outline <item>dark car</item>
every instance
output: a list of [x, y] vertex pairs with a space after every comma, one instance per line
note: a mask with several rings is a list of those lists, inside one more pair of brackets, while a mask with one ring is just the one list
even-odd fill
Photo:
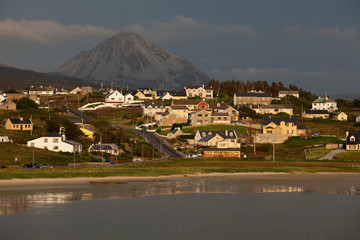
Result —
[[43, 164], [41, 164], [40, 163], [39, 168], [54, 168], [54, 166], [49, 164], [45, 164], [47, 163]]
[[37, 163], [29, 163], [27, 164], [26, 164], [22, 167], [27, 168], [39, 168], [39, 164]]
[[107, 163], [114, 164], [116, 163], [112, 160], [110, 159], [108, 159], [104, 161]]
[[6, 168], [6, 165], [4, 164], [0, 164], [0, 168]]

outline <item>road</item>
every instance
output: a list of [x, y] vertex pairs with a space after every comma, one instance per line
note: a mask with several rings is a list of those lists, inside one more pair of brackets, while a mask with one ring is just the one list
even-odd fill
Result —
[[85, 120], [93, 120], [95, 119], [87, 115], [79, 110], [71, 108], [66, 109], [69, 110], [67, 111]]
[[155, 133], [151, 132], [146, 132], [136, 131], [145, 138], [149, 143], [153, 145], [156, 149], [165, 154], [170, 158], [180, 158], [184, 157], [184, 155], [171, 147], [169, 146], [171, 146], [167, 141], [167, 140], [162, 138], [162, 137], [157, 136]]
[[338, 149], [331, 151], [323, 157], [318, 160], [330, 160], [332, 159], [337, 155], [345, 151], [344, 149]]

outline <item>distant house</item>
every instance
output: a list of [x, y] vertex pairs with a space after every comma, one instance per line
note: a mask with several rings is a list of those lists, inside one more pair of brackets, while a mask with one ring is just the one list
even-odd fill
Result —
[[208, 106], [209, 106], [208, 109], [213, 111], [218, 112], [226, 110], [229, 106], [229, 104], [228, 103], [220, 102], [217, 103], [213, 102], [207, 102]]
[[105, 103], [118, 104], [124, 103], [125, 102], [125, 98], [123, 94], [116, 90], [112, 92], [111, 92], [107, 95], [105, 97]]
[[171, 106], [185, 106], [187, 107], [189, 111], [194, 111], [198, 110], [198, 105], [204, 101], [200, 99], [173, 99], [172, 102]]
[[360, 115], [359, 113], [356, 117], [356, 122], [359, 122], [360, 120]]
[[26, 119], [22, 118], [16, 119], [18, 118], [8, 118], [5, 124], [5, 129], [9, 130], [13, 130], [28, 131], [33, 130], [33, 124], [31, 120], [32, 119]]
[[0, 102], [0, 109], [3, 110], [16, 110], [17, 108], [16, 104], [14, 102], [5, 100], [5, 101]]
[[326, 110], [305, 110], [302, 115], [303, 118], [319, 118], [328, 119], [329, 117], [329, 112]]
[[217, 142], [223, 141], [226, 139], [223, 136], [218, 133], [214, 133], [213, 135], [208, 135], [204, 137], [197, 141], [197, 145], [200, 146], [216, 146]]
[[347, 121], [348, 119], [348, 115], [343, 112], [340, 112], [336, 114], [335, 119], [335, 120], [342, 121]]
[[117, 145], [113, 143], [96, 143], [98, 144], [93, 144], [88, 148], [88, 152], [99, 152], [108, 153], [112, 155], [119, 155], [120, 153], [119, 149]]
[[351, 151], [360, 151], [360, 129], [358, 132], [354, 133], [348, 133], [347, 131], [346, 142], [346, 150]]
[[194, 97], [199, 96], [197, 97], [208, 99], [212, 99], [213, 97], [213, 91], [212, 87], [206, 87], [203, 85], [201, 86], [185, 86], [184, 88], [186, 92], [187, 97]]
[[265, 118], [263, 119], [262, 130], [264, 135], [270, 135], [268, 134], [277, 135], [285, 135], [296, 136], [301, 135], [306, 133], [305, 130], [305, 126], [297, 125], [297, 119], [293, 118]]
[[184, 134], [184, 132], [180, 129], [182, 128], [176, 127], [173, 131], [167, 134], [167, 138], [169, 139], [173, 139], [179, 136]]
[[29, 147], [33, 147], [43, 149], [47, 149], [51, 151], [60, 152], [60, 151], [65, 152], [81, 152], [82, 150], [82, 144], [75, 142], [76, 141], [66, 140], [66, 139], [65, 135], [60, 135], [60, 134], [56, 132], [52, 132], [52, 133], [46, 135], [42, 137], [33, 139], [27, 141], [27, 146]]
[[93, 92], [93, 90], [91, 86], [84, 86], [80, 89], [82, 90], [81, 93], [81, 94], [85, 95], [88, 94], [92, 94]]
[[182, 123], [186, 123], [187, 121], [188, 120], [174, 113], [169, 113], [165, 115], [160, 116], [156, 122], [159, 126], [170, 126], [175, 123], [178, 124]]
[[82, 89], [80, 87], [76, 87], [76, 88], [70, 91], [69, 93], [72, 94], [78, 94], [82, 92]]
[[240, 158], [241, 156], [241, 149], [239, 148], [206, 148], [202, 150], [202, 157], [205, 158]]
[[166, 110], [165, 105], [161, 104], [144, 104], [142, 108], [143, 108], [143, 115], [146, 116], [153, 117], [158, 113], [164, 113]]
[[159, 98], [160, 100], [164, 100], [181, 99], [187, 99], [187, 96], [185, 91], [167, 91], [163, 92], [161, 96]]
[[[226, 141], [236, 143], [238, 140], [238, 138], [235, 131], [227, 131], [229, 130], [221, 131], [208, 131], [198, 130], [195, 135], [194, 140], [194, 145], [201, 145], [205, 144], [205, 146], [215, 146], [216, 144], [216, 142]], [[217, 139], [219, 141], [213, 141], [213, 140], [212, 136], [216, 136], [217, 135], [221, 137]], [[215, 145], [210, 145], [213, 143]]]
[[211, 111], [201, 110], [200, 111], [194, 112], [191, 115], [191, 125], [207, 125], [211, 124], [211, 117], [212, 113]]
[[280, 98], [284, 98], [289, 96], [293, 96], [299, 98], [299, 91], [295, 90], [292, 90], [288, 91], [279, 91], [278, 97]]
[[231, 123], [231, 115], [229, 113], [225, 112], [212, 112], [211, 115], [211, 123], [215, 125], [230, 125]]
[[0, 142], [5, 143], [11, 142], [10, 141], [10, 140], [8, 136], [0, 136]]
[[293, 107], [292, 105], [274, 104], [270, 104], [268, 105], [260, 105], [258, 109], [252, 109], [256, 112], [260, 114], [272, 114], [285, 113], [291, 116], [293, 115]]
[[239, 115], [239, 111], [238, 111], [234, 108], [232, 106], [228, 106], [227, 108], [223, 110], [222, 108], [219, 112], [224, 113], [229, 113], [229, 114], [231, 117], [231, 121], [238, 121]]
[[170, 106], [169, 111], [169, 112], [174, 113], [186, 119], [190, 118], [189, 117], [188, 114], [189, 112], [187, 107], [185, 106], [178, 106], [174, 105], [176, 106]]
[[28, 91], [29, 94], [42, 95], [54, 95], [56, 94], [56, 90], [55, 88], [50, 86], [48, 87], [42, 87], [44, 86], [37, 87], [31, 86]]
[[330, 112], [333, 112], [338, 110], [337, 103], [336, 101], [326, 96], [327, 97], [323, 98], [320, 97], [314, 101], [313, 100], [312, 106], [312, 110], [326, 110]]
[[271, 103], [272, 99], [272, 97], [270, 93], [258, 92], [248, 92], [244, 93], [235, 93], [234, 96], [234, 105], [258, 105], [262, 104], [266, 105]]

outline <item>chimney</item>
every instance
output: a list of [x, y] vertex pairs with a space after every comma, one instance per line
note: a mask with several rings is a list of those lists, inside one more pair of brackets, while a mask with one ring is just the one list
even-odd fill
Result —
[[348, 133], [350, 132], [346, 131], [346, 137], [350, 134]]
[[66, 141], [66, 138], [65, 134], [61, 134], [63, 135], [61, 137], [62, 141]]
[[20, 117], [20, 121], [23, 121], [23, 117]]
[[225, 135], [228, 136], [228, 130], [225, 130]]

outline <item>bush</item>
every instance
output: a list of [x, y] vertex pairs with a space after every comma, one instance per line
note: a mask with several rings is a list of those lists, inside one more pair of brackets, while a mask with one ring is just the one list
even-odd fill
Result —
[[38, 104], [37, 104], [32, 100], [28, 98], [23, 98], [19, 99], [16, 103], [17, 107], [17, 109], [36, 109], [38, 108]]

